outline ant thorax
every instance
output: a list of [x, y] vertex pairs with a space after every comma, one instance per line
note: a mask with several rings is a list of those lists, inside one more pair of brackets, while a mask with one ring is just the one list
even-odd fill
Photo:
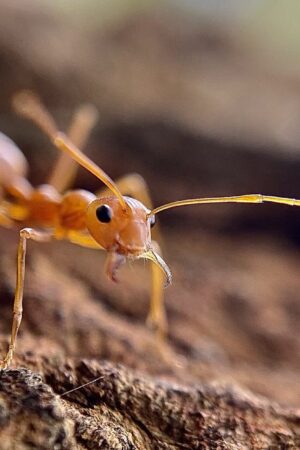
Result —
[[36, 225], [40, 227], [45, 227], [67, 231], [71, 230], [80, 231], [87, 231], [86, 216], [88, 205], [97, 197], [88, 191], [84, 190], [74, 190], [62, 195], [51, 185], [45, 184], [33, 189], [28, 197], [21, 199], [17, 199], [17, 204], [11, 207], [12, 212], [16, 212], [14, 219], [19, 220], [18, 214], [23, 221], [30, 225]]

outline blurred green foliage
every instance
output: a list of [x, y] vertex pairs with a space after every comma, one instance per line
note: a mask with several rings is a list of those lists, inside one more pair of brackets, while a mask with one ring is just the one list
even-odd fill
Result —
[[88, 26], [95, 26], [95, 25], [122, 19], [124, 17], [136, 12], [145, 10], [155, 4], [164, 3], [157, 0], [42, 0], [51, 8], [57, 10], [68, 19], [85, 24]]
[[284, 57], [298, 58], [300, 46], [300, 0], [287, 0], [283, 1], [277, 0], [266, 0], [261, 2], [260, 2], [255, 13], [249, 21], [248, 24], [248, 30], [254, 34], [262, 46], [266, 45], [270, 46], [274, 49], [277, 49], [277, 53]]

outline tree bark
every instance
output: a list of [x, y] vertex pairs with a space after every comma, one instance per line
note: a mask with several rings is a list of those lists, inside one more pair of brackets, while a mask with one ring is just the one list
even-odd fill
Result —
[[[39, 362], [43, 376], [26, 369], [10, 370], [3, 372], [0, 379], [1, 416], [0, 429], [3, 449], [76, 449], [118, 449], [122, 450], [141, 449], [235, 449], [239, 448], [274, 449], [295, 449], [300, 447], [299, 423], [300, 415], [293, 411], [283, 409], [249, 393], [232, 387], [221, 387], [205, 385], [191, 386], [180, 385], [164, 380], [155, 379], [106, 362], [84, 361], [58, 363], [43, 360]], [[65, 390], [77, 389], [68, 394]], [[79, 386], [94, 381], [87, 386]]]

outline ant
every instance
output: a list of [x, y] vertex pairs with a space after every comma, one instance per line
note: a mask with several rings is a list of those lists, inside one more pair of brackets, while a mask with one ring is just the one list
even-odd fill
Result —
[[[7, 138], [0, 138], [3, 144], [0, 148], [0, 172], [3, 191], [11, 196], [9, 200], [2, 201], [0, 212], [0, 225], [8, 227], [14, 227], [25, 224], [26, 228], [21, 228], [18, 248], [16, 284], [10, 344], [6, 355], [0, 363], [0, 370], [8, 367], [13, 358], [18, 330], [21, 322], [27, 240], [47, 242], [53, 239], [65, 240], [84, 247], [107, 251], [106, 273], [115, 282], [117, 270], [128, 258], [135, 259], [144, 258], [151, 261], [152, 275], [152, 289], [149, 318], [160, 336], [164, 336], [166, 329], [166, 322], [163, 301], [163, 286], [171, 283], [172, 279], [170, 270], [162, 257], [159, 243], [152, 239], [151, 232], [157, 214], [171, 208], [188, 205], [216, 203], [259, 203], [268, 202], [300, 206], [300, 200], [257, 194], [253, 194], [225, 197], [199, 198], [176, 201], [153, 208], [147, 186], [142, 177], [136, 174], [130, 174], [115, 182], [77, 147], [82, 146], [96, 118], [96, 113], [90, 108], [84, 111], [71, 128], [68, 136], [59, 131], [53, 118], [34, 94], [28, 91], [23, 91], [16, 94], [13, 99], [13, 107], [18, 114], [33, 121], [49, 138], [55, 146], [62, 152], [47, 184], [35, 188], [26, 180], [26, 160], [18, 148]], [[77, 164], [85, 168], [106, 185], [105, 191], [94, 194], [85, 190], [66, 190], [73, 179]], [[129, 194], [125, 196], [122, 192]]]

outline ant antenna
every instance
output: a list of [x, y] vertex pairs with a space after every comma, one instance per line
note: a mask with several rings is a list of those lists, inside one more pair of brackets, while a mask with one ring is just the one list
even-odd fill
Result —
[[221, 197], [201, 198], [191, 199], [176, 201], [163, 205], [153, 209], [148, 215], [148, 217], [152, 216], [162, 211], [176, 207], [189, 205], [200, 204], [225, 203], [262, 203], [266, 202], [284, 204], [292, 206], [300, 206], [300, 200], [289, 198], [273, 196], [264, 195], [260, 194], [249, 194], [245, 195], [237, 196]]
[[119, 200], [123, 209], [127, 211], [129, 207], [115, 183], [106, 173], [83, 153], [69, 140], [65, 134], [59, 131], [53, 118], [40, 101], [39, 97], [30, 91], [22, 91], [14, 95], [12, 102], [13, 107], [18, 114], [34, 122], [50, 139], [56, 147], [70, 156], [79, 164], [90, 172], [103, 182], [113, 193]]

